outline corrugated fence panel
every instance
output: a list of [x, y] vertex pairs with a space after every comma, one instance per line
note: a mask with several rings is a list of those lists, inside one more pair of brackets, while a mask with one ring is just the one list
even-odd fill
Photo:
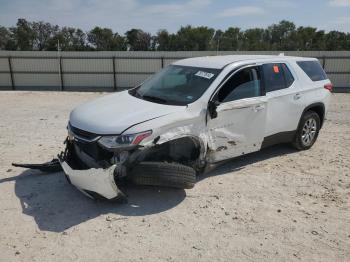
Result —
[[153, 73], [159, 71], [162, 67], [161, 63], [161, 59], [157, 58], [153, 59], [125, 59], [117, 58], [116, 61], [116, 72], [120, 73], [127, 72], [134, 72], [138, 73], [143, 72], [147, 72]]
[[113, 74], [93, 74], [89, 73], [91, 74], [65, 74], [63, 78], [64, 88], [64, 90], [94, 90], [98, 91], [103, 90], [109, 89], [107, 90], [112, 90], [113, 86]]
[[48, 59], [28, 58], [18, 58], [12, 57], [14, 58], [11, 58], [12, 65], [12, 69], [14, 72], [19, 71], [23, 71], [30, 72], [34, 71], [35, 73], [36, 71], [43, 72], [51, 72], [58, 73], [59, 71], [59, 62], [57, 58]]
[[0, 58], [0, 89], [4, 89], [4, 88], [8, 89], [11, 88], [11, 78], [10, 73], [6, 73], [9, 72], [9, 67], [8, 58]]
[[350, 59], [326, 59], [325, 68], [326, 71], [329, 72], [343, 72], [350, 73]]
[[0, 89], [11, 89], [11, 79], [10, 74], [0, 73]]
[[16, 89], [21, 90], [33, 90], [37, 89], [42, 90], [59, 90], [60, 83], [60, 79], [58, 74], [57, 73], [45, 74], [38, 74], [18, 73], [14, 73], [14, 82]]
[[98, 58], [94, 59], [88, 58], [90, 59], [73, 59], [66, 58], [62, 59], [62, 69], [64, 73], [71, 72], [108, 72], [112, 73], [113, 71], [113, 60], [111, 59], [104, 59]]
[[8, 59], [6, 58], [0, 58], [0, 71], [9, 71], [9, 66]]
[[55, 52], [45, 51], [41, 52], [29, 51], [0, 51], [0, 85], [1, 89], [12, 89], [12, 84], [9, 63], [10, 56], [12, 66], [14, 89], [25, 89], [40, 90], [49, 89], [60, 90], [62, 85], [62, 90], [119, 90], [132, 87], [142, 82], [148, 77], [162, 68], [178, 60], [190, 57], [219, 55], [250, 54], [255, 54], [276, 55], [282, 53], [286, 55], [296, 56], [315, 57], [319, 58], [321, 64], [325, 64], [325, 69], [336, 87], [342, 87], [350, 89], [350, 51], [288, 51], [284, 52], [278, 51], [263, 51], [259, 52], [253, 51], [246, 52], [240, 51], [204, 51], [152, 52], [124, 52], [120, 51], [82, 52]]

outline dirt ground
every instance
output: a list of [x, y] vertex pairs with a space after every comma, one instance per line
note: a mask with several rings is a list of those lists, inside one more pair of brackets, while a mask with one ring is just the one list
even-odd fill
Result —
[[350, 261], [350, 94], [334, 94], [327, 120], [314, 147], [310, 151], [298, 152], [286, 146], [276, 146], [226, 163], [199, 177], [195, 188], [190, 190], [180, 190], [146, 187], [126, 187], [126, 191], [130, 201], [126, 204], [95, 202], [87, 198], [66, 182], [62, 173], [47, 175], [11, 166], [11, 162], [41, 162], [49, 160], [59, 152], [66, 134], [66, 125], [70, 110], [80, 103], [101, 95], [97, 93], [15, 92], [0, 92], [0, 261]]

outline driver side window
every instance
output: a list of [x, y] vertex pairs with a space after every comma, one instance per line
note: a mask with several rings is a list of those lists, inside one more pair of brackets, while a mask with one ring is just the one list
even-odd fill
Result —
[[258, 69], [254, 67], [246, 68], [234, 74], [221, 88], [218, 93], [218, 101], [221, 103], [247, 98], [261, 96], [260, 77]]

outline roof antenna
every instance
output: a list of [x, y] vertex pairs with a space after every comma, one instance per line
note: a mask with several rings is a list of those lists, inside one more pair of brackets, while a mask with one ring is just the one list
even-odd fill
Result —
[[281, 53], [277, 56], [285, 56], [285, 54], [283, 53]]

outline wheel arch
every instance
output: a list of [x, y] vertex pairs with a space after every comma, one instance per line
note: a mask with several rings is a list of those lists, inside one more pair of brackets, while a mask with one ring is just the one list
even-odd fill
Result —
[[164, 140], [160, 140], [153, 146], [144, 152], [142, 161], [165, 161], [169, 160], [190, 166], [197, 170], [204, 166], [205, 164], [206, 144], [204, 140], [198, 136], [187, 134], [176, 136], [171, 139]]
[[[180, 142], [185, 142], [190, 143], [192, 147], [196, 150], [196, 154], [199, 156], [196, 158], [200, 159], [205, 157], [206, 149], [206, 144], [204, 140], [198, 136], [187, 134], [183, 134], [185, 135], [176, 136], [172, 139], [159, 143], [159, 145], [170, 144], [177, 144]], [[178, 145], [181, 146], [181, 143]]]
[[319, 115], [320, 119], [320, 128], [322, 128], [324, 122], [325, 114], [325, 107], [324, 103], [320, 102], [315, 103], [308, 105], [310, 106], [305, 107], [305, 108], [302, 113], [300, 117], [299, 124], [298, 123], [298, 128], [299, 128], [301, 121], [302, 117], [305, 113], [309, 111], [313, 111], [317, 113]]

